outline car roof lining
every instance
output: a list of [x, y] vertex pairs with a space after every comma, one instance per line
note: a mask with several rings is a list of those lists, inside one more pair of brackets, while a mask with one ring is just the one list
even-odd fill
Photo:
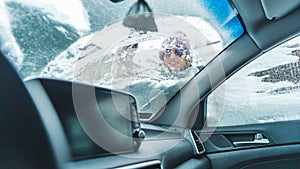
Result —
[[279, 19], [287, 15], [295, 9], [300, 6], [300, 0], [275, 0], [277, 1], [271, 0], [261, 0], [261, 2], [265, 15], [268, 20]]
[[[232, 4], [233, 3], [241, 18], [246, 30], [253, 40], [254, 40], [258, 47], [264, 51], [266, 51], [284, 41], [295, 36], [295, 35], [299, 34], [300, 22], [295, 22], [300, 16], [300, 6], [287, 8], [286, 10], [280, 12], [280, 5], [276, 8], [272, 5], [272, 11], [279, 11], [277, 16], [281, 15], [276, 19], [270, 20], [266, 17], [265, 10], [271, 10], [262, 4], [261, 0], [232, 0]], [[293, 3], [287, 3], [287, 6], [291, 6], [297, 4], [298, 0]], [[264, 4], [269, 3], [269, 1], [265, 1]], [[255, 9], [255, 12], [252, 10]]]

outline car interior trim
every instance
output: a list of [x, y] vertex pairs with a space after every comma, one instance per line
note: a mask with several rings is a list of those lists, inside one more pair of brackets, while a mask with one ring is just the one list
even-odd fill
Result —
[[161, 165], [161, 162], [158, 160], [152, 160], [154, 161], [149, 161], [135, 164], [121, 167], [117, 167], [116, 169], [129, 169], [144, 168], [151, 168], [155, 169], [153, 168], [157, 167]]

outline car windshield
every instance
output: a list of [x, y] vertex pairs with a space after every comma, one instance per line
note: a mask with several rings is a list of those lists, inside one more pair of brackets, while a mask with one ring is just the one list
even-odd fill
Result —
[[84, 0], [64, 1], [52, 0], [39, 2], [32, 0], [0, 0], [0, 40], [1, 50], [14, 65], [21, 77], [25, 80], [38, 77], [59, 79], [90, 84], [127, 92], [136, 97], [138, 110], [141, 120], [147, 121], [155, 119], [157, 114], [171, 98], [209, 62], [226, 47], [243, 34], [243, 29], [235, 12], [227, 0], [212, 1], [208, 0], [192, 0], [188, 1], [170, 0], [158, 2], [154, 0], [127, 0], [116, 3], [109, 0]]

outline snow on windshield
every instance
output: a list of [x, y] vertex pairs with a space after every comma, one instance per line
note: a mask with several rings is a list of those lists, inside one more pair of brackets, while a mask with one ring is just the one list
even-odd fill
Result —
[[[155, 113], [187, 82], [198, 72], [200, 67], [204, 66], [223, 49], [243, 33], [242, 27], [233, 11], [226, 0], [222, 0], [217, 3], [207, 0], [197, 1], [199, 0], [186, 1], [179, 11], [177, 6], [183, 2], [179, 0], [166, 0], [159, 4], [150, 0], [148, 3], [155, 15], [155, 21], [158, 27], [158, 32], [149, 32], [143, 35], [129, 37], [133, 30], [123, 26], [122, 22], [129, 9], [137, 1], [129, 0], [115, 4], [108, 1], [99, 1], [89, 0], [85, 1], [75, 0], [71, 5], [69, 1], [48, 1], [38, 2], [31, 0], [20, 1], [16, 0], [0, 0], [0, 13], [2, 17], [0, 21], [0, 41], [1, 51], [8, 57], [18, 70], [24, 80], [34, 77], [44, 77], [84, 82], [116, 89], [132, 93], [137, 99], [140, 112]], [[170, 68], [165, 68], [166, 64], [175, 66], [174, 61], [163, 61], [159, 59], [161, 46], [165, 39], [172, 36], [177, 30], [186, 35], [191, 47], [190, 53], [192, 58], [188, 58], [189, 64], [184, 59], [179, 65], [188, 69], [170, 72]], [[126, 64], [134, 73], [124, 78], [126, 71], [121, 71], [121, 66], [116, 66], [117, 61], [116, 52], [123, 47], [133, 46], [138, 44], [131, 60], [131, 64]], [[183, 54], [182, 51], [168, 49], [166, 56]], [[95, 76], [91, 78], [87, 70], [94, 70]], [[117, 77], [114, 71], [118, 71], [123, 73], [123, 77]]]
[[[75, 46], [64, 54], [69, 54], [77, 48], [81, 49], [77, 59], [75, 59], [73, 64], [62, 64], [62, 58], [67, 58], [62, 55], [50, 63], [42, 72], [42, 76], [68, 74], [70, 79], [68, 80], [83, 82], [117, 90], [121, 90], [130, 93], [136, 98], [140, 116], [149, 119], [153, 117], [193, 76], [203, 67], [205, 63], [217, 54], [216, 52], [222, 49], [222, 40], [218, 33], [207, 23], [200, 18], [194, 17], [185, 17], [163, 16], [157, 15], [155, 19], [159, 32], [140, 33], [124, 26], [121, 21], [111, 25], [100, 31], [86, 38], [80, 43], [81, 47]], [[173, 37], [175, 33], [182, 35], [189, 45], [189, 66], [183, 68], [178, 70], [171, 70], [160, 57], [160, 53], [164, 42], [167, 38]], [[194, 24], [201, 24], [202, 29], [197, 28]], [[76, 64], [75, 71], [71, 68]], [[209, 41], [206, 37], [211, 37]]]

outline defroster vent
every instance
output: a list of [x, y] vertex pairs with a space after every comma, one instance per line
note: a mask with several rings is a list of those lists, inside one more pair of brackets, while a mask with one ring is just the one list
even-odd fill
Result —
[[196, 153], [199, 154], [203, 154], [205, 151], [205, 149], [202, 143], [202, 142], [199, 137], [195, 131], [190, 131], [192, 139], [193, 139], [194, 146], [196, 147]]

